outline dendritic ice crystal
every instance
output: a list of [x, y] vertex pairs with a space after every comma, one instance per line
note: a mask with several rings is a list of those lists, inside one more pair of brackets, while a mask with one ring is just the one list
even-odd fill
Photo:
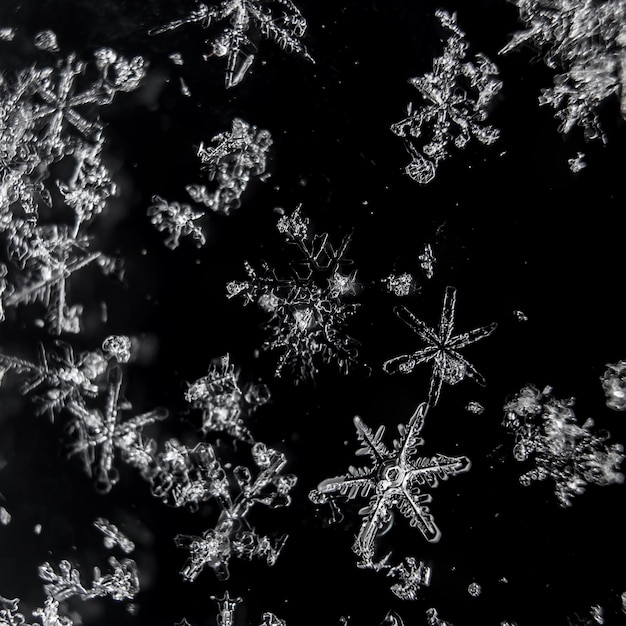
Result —
[[[429, 406], [424, 402], [417, 409], [407, 424], [398, 424], [399, 438], [393, 441], [393, 446], [390, 450], [383, 442], [385, 428], [381, 425], [375, 433], [357, 416], [354, 421], [361, 446], [356, 455], [369, 457], [370, 465], [363, 467], [350, 467], [346, 474], [322, 481], [308, 496], [314, 503], [322, 503], [339, 498], [351, 500], [360, 497], [369, 498], [368, 505], [361, 510], [362, 523], [353, 545], [353, 551], [361, 560], [362, 566], [381, 569], [380, 562], [374, 561], [377, 536], [393, 522], [393, 512], [396, 508], [408, 521], [411, 527], [417, 528], [428, 542], [438, 542], [441, 534], [427, 506], [431, 499], [430, 494], [423, 492], [424, 488], [435, 488], [440, 481], [469, 470], [471, 464], [467, 457], [453, 457], [437, 454], [431, 457], [417, 456], [417, 450], [425, 442], [419, 437]], [[415, 566], [415, 576], [420, 573]]]
[[626, 411], [626, 361], [620, 360], [617, 364], [606, 364], [606, 370], [601, 378], [602, 387], [604, 391], [606, 399], [606, 405], [610, 408], [616, 411]]
[[552, 394], [552, 388], [546, 387], [542, 392], [531, 386], [526, 386], [505, 405], [504, 427], [515, 435], [514, 456], [520, 462], [532, 461], [535, 467], [522, 475], [519, 480], [525, 487], [536, 481], [552, 480], [555, 485], [555, 491], [559, 504], [563, 507], [571, 506], [574, 497], [583, 493], [589, 484], [602, 486], [622, 483], [625, 477], [618, 471], [625, 455], [622, 444], [607, 444], [610, 434], [604, 431], [593, 432], [593, 421], [589, 419], [580, 427], [572, 408], [574, 400], [557, 400]]
[[153, 204], [148, 208], [147, 213], [152, 224], [161, 232], [167, 232], [168, 236], [165, 241], [165, 245], [171, 249], [175, 249], [179, 246], [181, 237], [190, 237], [198, 247], [205, 245], [206, 238], [201, 228], [195, 222], [204, 217], [205, 212], [193, 210], [190, 205], [176, 202], [170, 202], [155, 194], [152, 198]]
[[358, 305], [352, 302], [357, 290], [356, 271], [350, 269], [351, 262], [345, 256], [351, 237], [345, 236], [336, 250], [330, 242], [328, 234], [311, 236], [308, 219], [304, 218], [299, 207], [291, 214], [282, 216], [276, 225], [286, 241], [298, 247], [302, 259], [293, 264], [284, 278], [274, 269], [264, 263], [259, 272], [246, 262], [248, 280], [227, 283], [228, 298], [242, 297], [245, 305], [254, 303], [270, 317], [265, 325], [270, 335], [262, 348], [279, 354], [276, 375], [280, 377], [285, 369], [291, 370], [297, 382], [314, 377], [319, 363], [335, 363], [343, 373], [356, 364], [358, 343], [345, 332], [348, 320], [356, 311]]
[[[127, 59], [107, 47], [95, 51], [93, 61], [89, 63], [78, 60], [75, 54], [60, 59], [51, 67], [29, 66], [2, 77], [0, 84], [0, 236], [6, 245], [6, 264], [0, 264], [0, 321], [5, 317], [6, 309], [37, 302], [44, 306], [47, 325], [52, 334], [79, 333], [82, 305], [68, 305], [68, 290], [71, 277], [88, 266], [96, 266], [106, 273], [119, 273], [119, 264], [95, 248], [93, 240], [86, 231], [96, 217], [105, 210], [109, 198], [116, 193], [116, 186], [103, 160], [105, 142], [104, 127], [97, 115], [98, 108], [111, 103], [118, 93], [136, 90], [145, 74], [143, 57]], [[63, 179], [52, 179], [63, 172], [68, 172]]]
[[[268, 536], [260, 536], [249, 523], [248, 516], [255, 505], [262, 505], [274, 508], [288, 506], [291, 500], [289, 493], [296, 482], [296, 476], [281, 473], [286, 463], [285, 455], [259, 442], [252, 446], [252, 457], [258, 471], [255, 476], [247, 467], [239, 465], [234, 468], [230, 479], [226, 465], [221, 464], [210, 444], [203, 444], [212, 462], [210, 467], [211, 473], [206, 484], [207, 498], [215, 499], [221, 512], [214, 527], [207, 529], [201, 536], [180, 534], [175, 539], [176, 545], [189, 551], [189, 556], [181, 574], [185, 580], [194, 581], [206, 566], [212, 569], [219, 580], [229, 579], [228, 564], [231, 558], [247, 560], [263, 559], [271, 566], [275, 563], [286, 540], [286, 535], [273, 539]], [[238, 493], [233, 494], [238, 487]]]
[[227, 355], [216, 360], [210, 365], [207, 375], [197, 380], [190, 385], [185, 394], [185, 398], [192, 407], [202, 411], [202, 432], [206, 434], [210, 432], [225, 432], [235, 438], [252, 443], [253, 439], [245, 423], [245, 418], [269, 400], [270, 396], [269, 390], [264, 384], [247, 384], [243, 389], [239, 382], [239, 373], [230, 362], [230, 357]]
[[451, 14], [444, 10], [437, 10], [436, 16], [449, 35], [442, 55], [434, 59], [432, 71], [408, 81], [419, 91], [424, 103], [417, 108], [410, 104], [407, 117], [391, 126], [391, 131], [404, 139], [406, 148], [413, 160], [405, 169], [407, 175], [420, 184], [426, 184], [434, 180], [439, 163], [450, 157], [451, 147], [464, 148], [473, 137], [485, 145], [492, 145], [499, 138], [499, 130], [485, 123], [494, 98], [501, 89], [502, 84], [498, 77], [498, 67], [483, 54], [477, 54], [474, 62], [466, 59], [468, 48], [464, 32], [458, 27], [455, 14]]
[[539, 100], [540, 105], [551, 105], [560, 124], [558, 132], [569, 133], [576, 125], [583, 129], [585, 140], [600, 140], [606, 143], [606, 137], [601, 127], [598, 114], [606, 102], [615, 99], [619, 101], [622, 118], [626, 118], [626, 99], [624, 71], [626, 2], [622, 0], [510, 0], [518, 7], [520, 20], [526, 28], [514, 34], [508, 44], [501, 50], [501, 54], [507, 53], [526, 44], [540, 53], [547, 66], [556, 71], [553, 87], [542, 90]]
[[394, 312], [404, 322], [426, 343], [425, 347], [415, 352], [403, 355], [387, 360], [383, 365], [384, 372], [392, 374], [399, 372], [405, 374], [411, 373], [416, 366], [422, 363], [433, 362], [428, 398], [428, 403], [434, 407], [439, 400], [443, 382], [454, 385], [467, 377], [472, 379], [481, 385], [485, 384], [484, 377], [458, 351], [490, 335], [498, 325], [494, 323], [460, 334], [454, 335], [454, 321], [456, 305], [456, 288], [446, 287], [439, 326], [437, 330], [430, 328], [403, 306], [395, 307]]
[[257, 47], [254, 42], [258, 36], [274, 40], [282, 49], [314, 62], [301, 41], [308, 24], [292, 0], [221, 0], [217, 6], [208, 6], [197, 1], [197, 8], [184, 18], [176, 20], [162, 27], [150, 29], [149, 34], [155, 35], [176, 29], [190, 23], [200, 23], [203, 28], [209, 28], [213, 22], [225, 22], [225, 26], [220, 33], [206, 41], [211, 43], [212, 53], [206, 56], [226, 57], [225, 88], [234, 87], [242, 81], [255, 59], [257, 52]]

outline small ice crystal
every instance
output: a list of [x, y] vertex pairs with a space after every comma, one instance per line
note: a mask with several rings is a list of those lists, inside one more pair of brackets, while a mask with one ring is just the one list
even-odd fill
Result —
[[2, 27], [0, 30], [0, 41], [11, 41], [15, 38], [16, 32], [16, 28], [6, 27]]
[[626, 591], [622, 593], [620, 597], [621, 599], [621, 604], [622, 612], [626, 613]]
[[478, 583], [474, 582], [473, 582], [471, 583], [470, 583], [467, 590], [469, 595], [474, 598], [476, 598], [480, 596], [482, 592], [482, 588]]
[[0, 524], [4, 525], [4, 526], [8, 525], [11, 521], [11, 516], [9, 512], [4, 507], [0, 507]]
[[448, 622], [443, 620], [439, 617], [438, 612], [435, 608], [431, 608], [426, 610], [427, 626], [453, 626]]
[[129, 554], [133, 551], [135, 547], [134, 543], [125, 536], [118, 528], [118, 527], [111, 523], [105, 518], [97, 518], [94, 522], [94, 526], [104, 535], [104, 545], [109, 549], [119, 546], [121, 550], [127, 554]]
[[398, 297], [406, 297], [415, 291], [416, 287], [415, 281], [413, 277], [410, 273], [404, 273], [396, 275], [393, 274], [387, 277], [384, 281], [385, 287], [388, 292]]
[[112, 335], [105, 339], [102, 345], [102, 350], [120, 363], [126, 363], [130, 360], [131, 354], [131, 342], [128, 336], [121, 335]]
[[420, 263], [420, 267], [424, 272], [428, 280], [432, 279], [434, 275], [434, 267], [436, 260], [434, 256], [432, 248], [430, 244], [425, 244], [423, 252], [418, 256]]
[[217, 182], [217, 190], [209, 192], [204, 185], [189, 185], [186, 189], [194, 202], [200, 203], [215, 212], [227, 214], [240, 207], [242, 197], [253, 178], [260, 178], [266, 173], [268, 152], [273, 142], [270, 132], [253, 126], [238, 117], [232, 120], [231, 131], [216, 134], [206, 147], [202, 142], [197, 149], [197, 154], [202, 164], [202, 168], [207, 174], [209, 180]]
[[51, 52], [58, 52], [59, 48], [56, 35], [52, 30], [44, 30], [39, 32], [35, 35], [34, 44], [38, 49]]
[[592, 432], [593, 420], [587, 420], [581, 427], [577, 421], [572, 407], [573, 399], [565, 401], [554, 398], [549, 387], [540, 392], [534, 387], [526, 386], [504, 406], [505, 415], [504, 426], [515, 435], [514, 456], [518, 461], [532, 461], [535, 467], [520, 477], [521, 484], [527, 486], [535, 481], [552, 480], [555, 485], [555, 492], [560, 506], [565, 507], [571, 506], [574, 497], [583, 493], [589, 483], [601, 486], [623, 483], [624, 478], [619, 469], [624, 457], [622, 444], [607, 444], [610, 434], [604, 431]]
[[576, 157], [568, 159], [568, 164], [572, 173], [578, 173], [584, 169], [587, 165], [585, 161], [584, 162], [585, 154], [582, 152], [578, 152]]
[[441, 24], [449, 33], [442, 56], [434, 58], [432, 71], [408, 81], [419, 91], [424, 102], [423, 106], [415, 109], [409, 104], [407, 117], [391, 126], [391, 131], [404, 139], [406, 148], [413, 160], [405, 169], [407, 175], [420, 184], [426, 184], [434, 180], [439, 163], [448, 158], [452, 147], [462, 150], [473, 137], [485, 145], [493, 144], [499, 138], [499, 131], [493, 127], [485, 124], [491, 103], [503, 85], [498, 78], [498, 67], [483, 54], [477, 54], [474, 62], [466, 60], [468, 45], [463, 31], [458, 27], [455, 15], [439, 8], [435, 13]]
[[606, 364], [607, 369], [601, 378], [602, 385], [606, 398], [606, 405], [610, 408], [616, 411], [626, 411], [626, 360], [620, 360], [617, 364]]
[[179, 66], [184, 64], [184, 62], [183, 58], [181, 54], [177, 52], [176, 52], [169, 54], [169, 58], [175, 65], [179, 65]]
[[415, 352], [395, 357], [384, 362], [383, 368], [386, 373], [410, 373], [418, 364], [432, 362], [433, 366], [427, 403], [434, 407], [439, 400], [443, 383], [455, 384], [467, 377], [472, 379], [481, 385], [485, 384], [484, 377], [458, 351], [490, 335], [498, 324], [493, 323], [462, 334], [453, 335], [456, 304], [456, 288], [447, 286], [445, 294], [438, 330], [429, 327], [403, 306], [397, 306], [394, 310], [395, 314], [406, 324], [426, 343], [426, 347]]
[[181, 237], [190, 237], [198, 247], [205, 245], [206, 239], [201, 228], [194, 223], [204, 216], [204, 212], [193, 210], [189, 205], [176, 202], [170, 202], [155, 194], [152, 198], [154, 204], [148, 207], [147, 213], [152, 224], [161, 232], [167, 232], [168, 236], [165, 241], [165, 245], [171, 249], [176, 249], [179, 245]]
[[474, 401], [470, 401], [465, 407], [467, 411], [475, 415], [481, 415], [484, 411], [485, 410], [483, 406], [479, 403]]
[[524, 312], [520, 310], [515, 310], [514, 309], [513, 314], [517, 321], [521, 322], [525, 322], [528, 321], [528, 318]]

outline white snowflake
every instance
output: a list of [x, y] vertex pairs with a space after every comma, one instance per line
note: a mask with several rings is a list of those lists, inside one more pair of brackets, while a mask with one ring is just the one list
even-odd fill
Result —
[[[422, 403], [407, 424], [398, 425], [399, 438], [394, 440], [391, 450], [382, 441], [386, 429], [381, 425], [375, 433], [357, 416], [354, 421], [361, 447], [356, 454], [369, 457], [371, 465], [360, 467], [351, 466], [346, 474], [322, 481], [309, 497], [312, 501], [319, 503], [342, 497], [350, 500], [360, 497], [369, 498], [368, 505], [359, 511], [363, 517], [360, 529], [353, 545], [353, 550], [362, 561], [362, 566], [385, 570], [387, 557], [383, 561], [383, 567], [374, 561], [376, 538], [392, 520], [392, 510], [397, 509], [409, 522], [410, 526], [418, 529], [428, 542], [438, 542], [441, 534], [427, 506], [432, 497], [423, 491], [425, 487], [434, 488], [440, 481], [469, 470], [471, 463], [466, 457], [453, 457], [437, 454], [431, 457], [417, 456], [417, 449], [425, 442], [419, 437], [429, 405]], [[421, 571], [422, 580], [429, 579], [429, 573]], [[414, 576], [418, 574], [417, 564], [413, 562]]]
[[192, 199], [215, 212], [227, 214], [241, 205], [241, 198], [253, 177], [261, 177], [266, 173], [268, 151], [272, 144], [272, 139], [269, 131], [257, 128], [238, 118], [234, 118], [230, 132], [220, 133], [212, 138], [208, 147], [201, 143], [197, 150], [197, 154], [210, 181], [217, 181], [218, 188], [210, 194], [205, 185], [190, 185], [186, 188]]
[[148, 207], [147, 213], [151, 222], [159, 231], [169, 233], [164, 245], [174, 250], [179, 246], [181, 237], [191, 237], [198, 247], [205, 245], [206, 239], [202, 229], [194, 223], [204, 217], [204, 212], [193, 210], [190, 205], [176, 202], [170, 202], [155, 194], [152, 198], [154, 204]]
[[489, 107], [503, 84], [497, 79], [498, 69], [484, 54], [476, 54], [476, 62], [466, 61], [468, 45], [465, 39], [465, 33], [458, 27], [455, 14], [451, 14], [444, 10], [436, 10], [436, 16], [449, 34], [443, 54], [433, 60], [433, 70], [422, 76], [409, 79], [410, 83], [418, 90], [424, 101], [423, 105], [415, 109], [409, 104], [407, 117], [391, 126], [392, 132], [405, 139], [405, 147], [413, 159], [404, 171], [414, 180], [421, 184], [426, 184], [434, 180], [439, 163], [450, 157], [450, 147], [463, 148], [473, 137], [485, 145], [492, 145], [499, 137], [499, 131], [486, 123]]
[[437, 330], [431, 328], [401, 305], [394, 309], [397, 316], [404, 322], [426, 343], [426, 347], [412, 353], [403, 355], [387, 360], [383, 365], [384, 371], [391, 374], [398, 372], [405, 374], [411, 373], [416, 366], [422, 363], [433, 362], [428, 399], [430, 405], [435, 406], [439, 400], [443, 382], [454, 385], [467, 377], [471, 378], [481, 385], [485, 384], [484, 377], [458, 351], [490, 335], [497, 326], [496, 322], [465, 333], [454, 335], [454, 321], [456, 305], [456, 288], [446, 287], [439, 326]]
[[154, 35], [173, 30], [186, 24], [199, 22], [203, 28], [209, 28], [213, 22], [226, 22], [226, 26], [218, 35], [211, 38], [212, 56], [227, 57], [225, 80], [226, 89], [233, 87], [241, 82], [254, 61], [257, 51], [257, 47], [249, 35], [251, 28], [260, 33], [262, 37], [272, 39], [284, 50], [295, 53], [312, 62], [313, 60], [300, 40], [304, 36], [307, 26], [306, 21], [292, 0], [221, 0], [218, 6], [211, 7], [197, 1], [197, 9], [184, 18], [172, 22], [162, 27], [151, 29], [148, 34]]
[[310, 237], [308, 220], [303, 218], [299, 207], [291, 214], [279, 218], [278, 229], [287, 241], [296, 245], [303, 259], [294, 264], [286, 278], [280, 277], [277, 271], [264, 264], [260, 273], [247, 264], [248, 281], [231, 281], [227, 286], [228, 297], [242, 296], [245, 304], [255, 303], [270, 317], [265, 325], [271, 335], [262, 348], [280, 353], [275, 375], [281, 376], [285, 367], [294, 372], [296, 382], [313, 377], [320, 361], [324, 363], [334, 362], [345, 373], [356, 364], [357, 342], [344, 331], [349, 319], [356, 311], [358, 305], [350, 300], [357, 294], [356, 272], [348, 269], [351, 263], [345, 256], [351, 236], [345, 236], [337, 250], [330, 244], [328, 234]]
[[104, 545], [109, 549], [119, 546], [121, 550], [127, 554], [133, 552], [135, 548], [135, 544], [122, 533], [117, 526], [108, 521], [106, 518], [97, 518], [94, 522], [94, 526], [104, 535]]
[[536, 481], [553, 480], [559, 505], [565, 507], [571, 506], [574, 497], [583, 493], [589, 483], [601, 486], [622, 483], [625, 476], [618, 469], [624, 458], [624, 447], [620, 444], [606, 444], [610, 434], [601, 431], [597, 433], [592, 432], [593, 421], [588, 419], [581, 427], [577, 422], [572, 406], [573, 400], [557, 400], [552, 394], [552, 389], [548, 386], [541, 392], [531, 386], [526, 386], [504, 406], [505, 415], [504, 426], [515, 435], [514, 458], [521, 462], [532, 461], [535, 467], [522, 475], [519, 480], [525, 487]]
[[606, 405], [610, 408], [616, 411], [626, 411], [626, 361], [621, 359], [618, 363], [612, 364], [610, 363], [606, 365], [607, 368], [601, 378], [602, 387], [604, 391], [606, 399]]

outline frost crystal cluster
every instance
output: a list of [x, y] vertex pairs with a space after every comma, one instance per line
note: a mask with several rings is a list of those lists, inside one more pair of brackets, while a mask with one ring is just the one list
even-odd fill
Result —
[[221, 31], [207, 40], [211, 45], [211, 54], [204, 56], [226, 57], [225, 86], [229, 88], [236, 86], [242, 81], [255, 59], [257, 52], [257, 47], [253, 41], [260, 37], [274, 40], [281, 49], [297, 54], [312, 62], [313, 60], [300, 40], [304, 36], [307, 26], [306, 21], [292, 0], [221, 0], [217, 6], [211, 6], [198, 2], [197, 9], [184, 18], [176, 20], [162, 27], [151, 29], [148, 33], [155, 35], [176, 29], [186, 24], [199, 22], [203, 28], [208, 28], [215, 22], [226, 23]]
[[492, 145], [499, 137], [499, 130], [485, 123], [490, 105], [502, 86], [496, 65], [483, 54], [477, 54], [474, 62], [466, 60], [468, 48], [464, 32], [458, 27], [455, 14], [451, 14], [444, 10], [437, 10], [436, 16], [449, 34], [443, 54], [434, 59], [432, 71], [409, 80], [422, 96], [423, 104], [416, 108], [410, 103], [407, 117], [391, 126], [392, 132], [405, 139], [405, 146], [411, 157], [411, 162], [405, 169], [407, 175], [420, 184], [427, 184], [435, 178], [438, 165], [449, 157], [452, 147], [462, 149], [474, 138], [486, 145]]
[[[71, 276], [92, 264], [108, 274], [118, 272], [118, 263], [95, 248], [87, 230], [95, 218], [105, 210], [108, 200], [117, 190], [103, 159], [105, 142], [104, 127], [97, 115], [98, 108], [110, 104], [119, 93], [137, 89], [144, 75], [144, 60], [140, 57], [127, 59], [110, 49], [97, 49], [92, 62], [83, 62], [72, 54], [47, 67], [28, 66], [0, 79], [0, 237], [6, 245], [7, 264], [0, 263], [0, 320], [4, 319], [6, 308], [38, 302], [45, 307], [45, 319], [51, 334], [79, 333], [82, 305], [68, 305], [68, 290]], [[45, 45], [43, 49], [54, 52], [55, 46]], [[63, 171], [68, 173], [61, 178], [53, 179]]]
[[456, 305], [456, 288], [446, 287], [438, 330], [432, 329], [403, 306], [399, 306], [394, 309], [397, 316], [404, 322], [425, 342], [426, 346], [415, 352], [403, 355], [387, 360], [383, 365], [384, 371], [391, 374], [399, 372], [405, 374], [411, 373], [416, 366], [423, 363], [433, 362], [428, 399], [429, 406], [435, 406], [439, 400], [443, 382], [454, 385], [467, 377], [472, 379], [481, 385], [485, 384], [484, 377], [458, 351], [490, 335], [497, 325], [493, 323], [462, 334], [454, 334], [454, 321]]
[[[221, 133], [212, 138], [208, 147], [201, 143], [196, 152], [209, 179], [217, 182], [217, 189], [210, 192], [205, 185], [189, 185], [185, 188], [193, 201], [215, 212], [228, 215], [232, 210], [239, 208], [242, 197], [253, 177], [262, 177], [266, 172], [268, 151], [273, 142], [268, 131], [250, 125], [239, 118], [234, 118], [230, 132]], [[151, 222], [159, 231], [169, 233], [165, 243], [171, 250], [178, 247], [181, 237], [190, 237], [199, 248], [206, 244], [206, 236], [202, 229], [196, 222], [200, 222], [207, 214], [201, 209], [196, 210], [188, 204], [168, 201], [155, 194], [152, 199], [153, 203], [147, 210]]]
[[327, 234], [310, 237], [309, 220], [302, 217], [300, 206], [290, 215], [282, 215], [277, 226], [284, 239], [298, 248], [302, 259], [294, 264], [284, 276], [264, 262], [259, 272], [246, 263], [248, 280], [230, 282], [227, 286], [228, 297], [242, 297], [245, 305], [255, 303], [269, 318], [265, 325], [270, 336], [262, 348], [279, 354], [276, 375], [280, 377], [285, 369], [291, 370], [297, 382], [313, 377], [320, 363], [335, 363], [344, 374], [351, 366], [356, 364], [357, 342], [345, 333], [348, 320], [355, 312], [358, 305], [350, 301], [357, 294], [356, 271], [348, 269], [351, 263], [345, 256], [351, 236], [345, 236], [337, 249], [333, 247]]
[[616, 411], [626, 411], [626, 361], [621, 360], [615, 364], [607, 364], [607, 369], [601, 378], [602, 387], [606, 397], [606, 405], [610, 408]]
[[[362, 523], [353, 545], [353, 551], [361, 560], [360, 566], [377, 570], [389, 569], [386, 565], [387, 557], [378, 562], [374, 560], [377, 536], [393, 521], [392, 511], [397, 510], [408, 520], [411, 527], [417, 528], [428, 542], [437, 542], [440, 538], [440, 532], [428, 508], [431, 497], [429, 493], [424, 493], [425, 488], [435, 488], [440, 481], [469, 470], [471, 462], [465, 457], [453, 457], [437, 454], [431, 457], [418, 456], [418, 448], [425, 442], [419, 437], [429, 405], [424, 403], [419, 406], [407, 425], [398, 424], [399, 438], [394, 440], [391, 450], [383, 442], [385, 428], [381, 425], [375, 433], [357, 416], [354, 421], [361, 446], [356, 455], [369, 457], [370, 464], [363, 467], [351, 466], [346, 474], [322, 481], [308, 496], [314, 503], [322, 503], [337, 499], [352, 500], [359, 497], [369, 499], [367, 506], [361, 509]], [[405, 580], [393, 591], [399, 596], [414, 599], [420, 584], [426, 585], [430, 579], [430, 569], [410, 558], [392, 573]]]
[[582, 127], [586, 141], [599, 139], [606, 143], [606, 137], [600, 125], [598, 114], [605, 102], [614, 99], [619, 100], [622, 117], [626, 118], [626, 101], [624, 71], [624, 57], [626, 49], [626, 2], [622, 0], [510, 0], [519, 8], [519, 18], [526, 28], [514, 34], [508, 44], [501, 51], [502, 55], [525, 44], [540, 52], [547, 66], [556, 71], [553, 87], [542, 90], [538, 103], [553, 107], [557, 119], [560, 123], [559, 132], [568, 133], [576, 126]]
[[243, 420], [253, 412], [268, 401], [270, 396], [268, 388], [261, 384], [248, 384], [242, 389], [239, 383], [239, 373], [230, 362], [229, 354], [211, 363], [207, 375], [197, 380], [190, 385], [185, 395], [185, 399], [194, 408], [202, 411], [202, 431], [205, 435], [210, 432], [225, 432], [233, 437], [251, 443], [253, 439]]
[[589, 484], [601, 486], [623, 482], [624, 478], [619, 469], [624, 457], [622, 444], [606, 444], [610, 433], [592, 431], [593, 421], [589, 418], [581, 427], [577, 422], [573, 409], [573, 399], [559, 400], [553, 397], [551, 388], [547, 387], [541, 392], [531, 386], [526, 386], [505, 405], [504, 426], [515, 435], [514, 456], [520, 462], [532, 461], [535, 467], [522, 475], [519, 480], [525, 487], [536, 481], [552, 480], [555, 485], [555, 492], [560, 505], [564, 507], [571, 506], [574, 497], [583, 493]]

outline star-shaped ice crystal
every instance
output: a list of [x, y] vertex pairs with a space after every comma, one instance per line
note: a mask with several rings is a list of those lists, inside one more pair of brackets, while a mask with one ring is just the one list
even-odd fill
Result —
[[388, 360], [383, 365], [384, 372], [392, 374], [397, 372], [410, 373], [419, 364], [433, 361], [433, 366], [428, 397], [428, 405], [435, 406], [439, 400], [443, 381], [454, 385], [466, 377], [471, 378], [481, 385], [485, 384], [483, 376], [460, 354], [459, 350], [490, 335], [498, 324], [493, 323], [465, 333], [454, 335], [454, 321], [456, 302], [456, 289], [450, 286], [446, 288], [438, 331], [432, 329], [403, 306], [397, 306], [394, 310], [397, 316], [411, 328], [427, 345], [415, 352], [398, 356]]

